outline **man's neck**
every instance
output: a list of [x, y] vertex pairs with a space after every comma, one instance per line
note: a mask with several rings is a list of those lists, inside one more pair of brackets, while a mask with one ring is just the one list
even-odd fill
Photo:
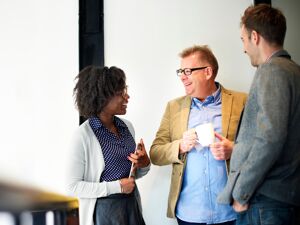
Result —
[[268, 44], [265, 44], [262, 49], [262, 63], [264, 63], [268, 61], [275, 53], [281, 50], [283, 50], [283, 47], [281, 46], [276, 46]]
[[213, 83], [209, 83], [207, 89], [206, 93], [202, 93], [204, 94], [196, 98], [203, 102], [207, 97], [211, 95], [215, 92], [216, 92], [217, 88], [216, 84], [214, 83], [216, 82], [211, 82]]

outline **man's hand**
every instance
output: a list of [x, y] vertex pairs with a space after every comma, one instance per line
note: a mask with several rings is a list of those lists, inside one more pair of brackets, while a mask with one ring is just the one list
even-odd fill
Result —
[[233, 142], [227, 139], [221, 135], [216, 132], [215, 133], [215, 137], [217, 137], [220, 141], [221, 142], [216, 142], [210, 145], [210, 148], [213, 155], [216, 160], [225, 160], [230, 159], [233, 148]]
[[181, 140], [179, 147], [179, 151], [181, 154], [187, 152], [189, 152], [194, 146], [195, 148], [197, 137], [195, 130], [196, 129], [192, 129], [185, 131], [183, 134], [183, 138]]
[[234, 211], [238, 212], [242, 212], [247, 210], [249, 206], [248, 204], [243, 205], [238, 202], [234, 200], [232, 207], [233, 207]]
[[140, 141], [140, 149], [136, 149], [135, 153], [131, 153], [127, 158], [132, 162], [135, 164], [134, 165], [133, 171], [134, 171], [138, 168], [142, 168], [148, 166], [150, 164], [150, 160], [145, 149], [145, 146], [142, 138]]

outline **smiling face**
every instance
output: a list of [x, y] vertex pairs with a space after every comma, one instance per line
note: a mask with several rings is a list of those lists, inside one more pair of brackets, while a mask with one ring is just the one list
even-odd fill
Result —
[[[204, 90], [206, 89], [208, 80], [207, 79], [207, 71], [209, 67], [207, 68], [193, 71], [191, 75], [187, 76], [182, 73], [180, 77], [181, 80], [184, 86], [186, 94], [192, 97], [195, 97], [201, 99], [203, 96]], [[182, 57], [181, 64], [181, 69], [188, 68], [193, 68], [209, 66], [207, 63], [200, 59], [200, 57], [199, 53], [194, 53], [190, 55], [183, 58]]]
[[128, 101], [130, 97], [127, 92], [127, 88], [126, 87], [123, 91], [117, 92], [117, 94], [111, 98], [103, 109], [102, 112], [104, 114], [113, 116], [116, 115], [125, 115], [127, 111], [127, 107]]
[[256, 31], [252, 31], [250, 34], [248, 31], [245, 27], [244, 24], [241, 28], [241, 41], [242, 39], [244, 53], [246, 53], [249, 57], [252, 65], [256, 67], [260, 64], [259, 50], [257, 45], [258, 41], [258, 35]]

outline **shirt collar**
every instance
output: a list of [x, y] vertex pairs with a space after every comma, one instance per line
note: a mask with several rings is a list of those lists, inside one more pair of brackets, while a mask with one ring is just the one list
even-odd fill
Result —
[[[97, 130], [104, 126], [101, 121], [97, 116], [93, 116], [89, 118], [90, 122], [90, 124], [92, 124], [94, 130]], [[114, 122], [117, 127], [126, 127], [126, 124], [119, 118], [115, 116], [114, 117]]]
[[284, 57], [290, 59], [291, 59], [291, 57], [287, 51], [283, 49], [281, 49], [276, 51], [275, 51], [269, 56], [265, 62], [268, 62], [271, 58], [278, 57]]
[[265, 62], [268, 62], [273, 56], [278, 55], [276, 54], [282, 51], [281, 49], [279, 50], [278, 50], [274, 52], [267, 58]]
[[123, 122], [124, 121], [119, 118], [115, 116], [114, 119], [114, 121], [117, 127], [122, 127], [126, 128], [127, 127], [125, 123]]
[[192, 103], [191, 107], [195, 107], [204, 106], [211, 104], [216, 104], [220, 102], [221, 100], [221, 85], [217, 82], [215, 82], [216, 86], [217, 86], [217, 90], [209, 96], [208, 95], [204, 101], [200, 101], [200, 100], [194, 97], [192, 99]]

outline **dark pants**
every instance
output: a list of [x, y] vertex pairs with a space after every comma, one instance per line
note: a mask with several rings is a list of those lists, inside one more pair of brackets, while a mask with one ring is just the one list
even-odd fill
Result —
[[258, 194], [252, 198], [249, 202], [249, 209], [245, 211], [241, 212], [237, 214], [237, 218], [236, 225], [294, 225], [298, 225], [296, 221], [296, 207], [292, 205], [286, 203], [280, 202], [262, 195]]
[[136, 199], [133, 193], [128, 195], [126, 194], [114, 194], [104, 198], [98, 198], [96, 204], [94, 212], [94, 219], [95, 225], [145, 225], [145, 224]]
[[[177, 221], [179, 225], [209, 225], [205, 223], [192, 223], [183, 221], [177, 218]], [[231, 221], [227, 222], [215, 224], [218, 225], [235, 225], [235, 221]]]

